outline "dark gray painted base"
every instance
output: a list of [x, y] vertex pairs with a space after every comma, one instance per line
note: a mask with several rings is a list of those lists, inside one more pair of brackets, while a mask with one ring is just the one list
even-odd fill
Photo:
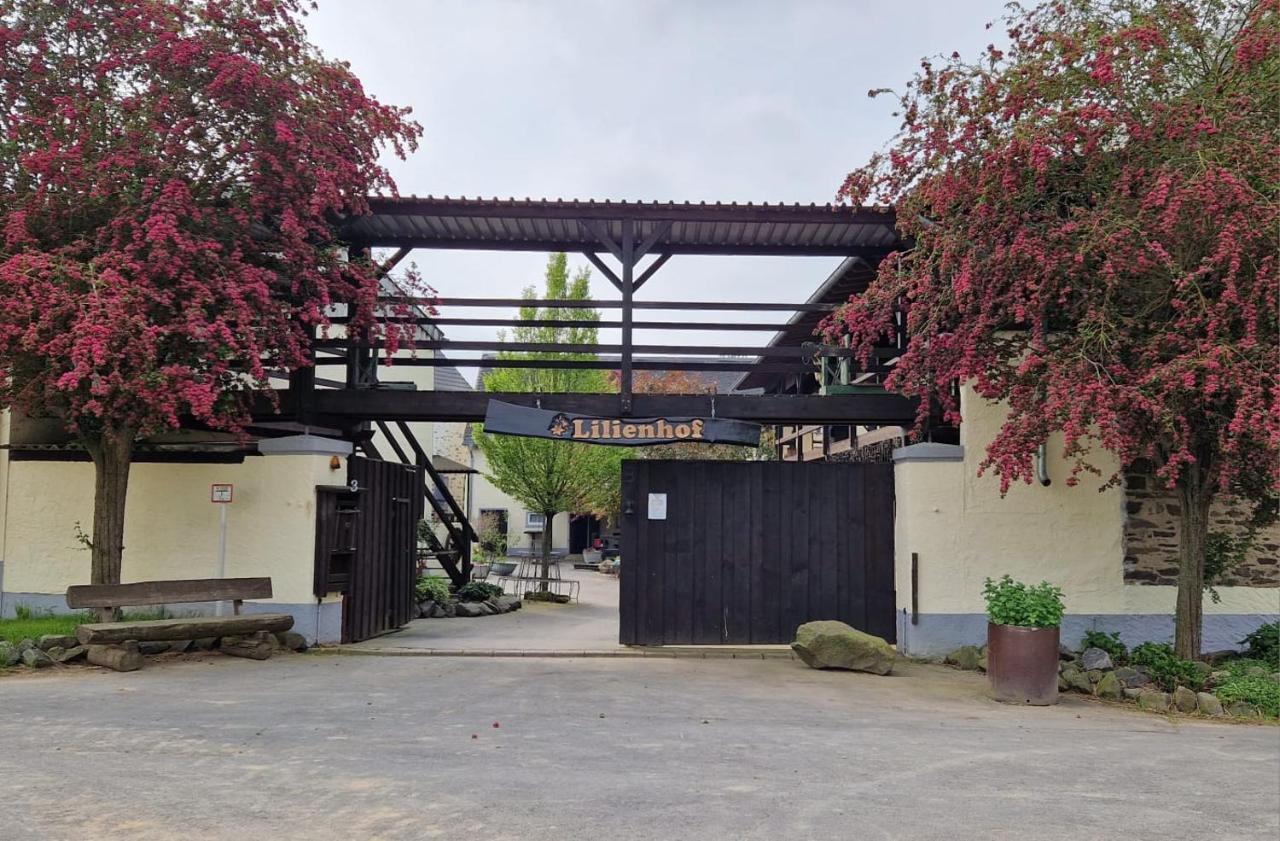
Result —
[[[963, 644], [982, 645], [986, 643], [987, 619], [984, 614], [920, 614], [919, 624], [911, 625], [909, 612], [903, 610], [898, 613], [898, 647], [905, 654], [922, 657], [941, 657]], [[1170, 614], [1112, 614], [1074, 615], [1068, 614], [1062, 619], [1061, 642], [1075, 648], [1087, 630], [1118, 632], [1125, 645], [1132, 646], [1149, 641], [1173, 641], [1174, 617]], [[1239, 649], [1242, 638], [1261, 625], [1280, 619], [1278, 614], [1204, 614], [1203, 645], [1205, 651]]]
[[[295, 619], [293, 630], [303, 635], [310, 643], [340, 643], [342, 626], [342, 602], [293, 604], [282, 603], [244, 602], [242, 606], [243, 613], [290, 613]], [[0, 618], [13, 618], [19, 604], [40, 612], [70, 613], [63, 594], [19, 593], [0, 591]], [[164, 605], [166, 609], [176, 614], [188, 613], [210, 615], [216, 610], [214, 603]], [[232, 607], [228, 602], [224, 607], [224, 615], [232, 614]]]

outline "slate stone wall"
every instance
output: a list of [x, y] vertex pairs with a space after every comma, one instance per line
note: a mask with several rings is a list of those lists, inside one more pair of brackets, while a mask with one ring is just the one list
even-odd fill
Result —
[[[1124, 581], [1130, 584], [1176, 585], [1177, 575], [1179, 502], [1175, 494], [1165, 488], [1146, 464], [1138, 464], [1125, 476], [1126, 514], [1124, 537]], [[1223, 586], [1280, 587], [1280, 523], [1263, 530], [1244, 561], [1235, 567], [1218, 583]], [[1251, 514], [1251, 506], [1234, 499], [1220, 497], [1211, 508], [1210, 531], [1230, 530], [1240, 533]]]

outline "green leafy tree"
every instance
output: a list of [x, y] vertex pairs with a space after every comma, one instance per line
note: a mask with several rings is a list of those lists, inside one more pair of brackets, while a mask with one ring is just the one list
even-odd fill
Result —
[[[562, 512], [588, 512], [607, 516], [611, 513], [623, 455], [617, 448], [572, 442], [485, 433], [478, 427], [474, 436], [489, 465], [486, 477], [498, 488], [545, 517], [546, 529], [542, 543], [541, 586], [546, 591], [550, 565], [550, 529], [555, 514]], [[604, 371], [548, 368], [498, 368], [484, 376], [485, 391], [542, 394], [565, 393], [605, 393], [613, 390], [610, 380]], [[545, 275], [545, 299], [590, 300], [589, 270], [582, 268], [570, 275], [565, 254], [559, 252], [549, 257]], [[595, 344], [598, 340], [598, 328], [516, 327], [509, 338], [518, 343]], [[537, 307], [537, 289], [531, 285], [522, 292], [529, 304], [520, 308], [519, 319], [599, 321], [599, 312], [593, 309]], [[593, 360], [594, 355], [556, 351], [501, 351], [498, 359]]]

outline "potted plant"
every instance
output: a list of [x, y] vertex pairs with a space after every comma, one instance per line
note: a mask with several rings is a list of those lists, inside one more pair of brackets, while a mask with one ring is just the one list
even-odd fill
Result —
[[487, 552], [483, 549], [473, 558], [472, 571], [472, 579], [483, 579], [488, 576], [490, 569], [490, 558]]
[[1062, 590], [1044, 581], [1036, 585], [1028, 585], [1004, 575], [998, 582], [986, 578], [983, 593], [987, 605], [988, 623], [987, 672], [996, 700], [1037, 705], [1051, 705], [1058, 701], [1057, 672], [1061, 621], [1064, 611]]

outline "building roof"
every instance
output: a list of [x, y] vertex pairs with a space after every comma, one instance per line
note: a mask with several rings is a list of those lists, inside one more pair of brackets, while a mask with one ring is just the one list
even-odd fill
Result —
[[891, 209], [831, 205], [648, 202], [547, 199], [504, 199], [372, 196], [368, 200], [370, 213], [345, 220], [340, 226], [344, 238], [367, 247], [486, 249], [524, 251], [595, 251], [601, 249], [601, 231], [620, 243], [624, 219], [632, 222], [637, 242], [648, 244], [650, 252], [676, 254], [849, 255], [878, 255], [901, 246]]
[[[472, 387], [454, 365], [435, 367], [434, 382], [434, 390], [459, 392], [464, 391], [473, 391]], [[437, 358], [447, 358], [443, 352], [436, 351]]]
[[[811, 295], [805, 302], [811, 304], [844, 304], [853, 295], [863, 292], [874, 278], [878, 263], [856, 256], [845, 259]], [[793, 347], [814, 340], [818, 325], [829, 314], [824, 312], [796, 312], [770, 341], [768, 347]], [[765, 388], [777, 378], [777, 374], [750, 371], [735, 375], [732, 390], [737, 391]]]

